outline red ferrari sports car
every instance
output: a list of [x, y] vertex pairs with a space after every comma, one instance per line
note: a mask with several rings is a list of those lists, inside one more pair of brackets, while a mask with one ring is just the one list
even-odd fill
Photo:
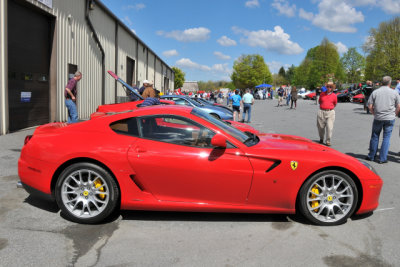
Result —
[[360, 214], [372, 211], [377, 208], [383, 181], [369, 164], [302, 137], [274, 134], [260, 134], [244, 133], [196, 108], [170, 105], [146, 107], [73, 124], [51, 123], [38, 127], [32, 136], [27, 136], [18, 163], [19, 176], [24, 187], [29, 193], [48, 196], [55, 200], [66, 218], [79, 223], [97, 223], [103, 220], [118, 208], [136, 210], [264, 213], [277, 213], [292, 214], [298, 211], [313, 223], [321, 225], [334, 225], [343, 223], [354, 213]]
[[353, 96], [351, 100], [351, 102], [363, 103], [365, 98], [366, 97], [362, 94], [358, 94], [354, 96]]

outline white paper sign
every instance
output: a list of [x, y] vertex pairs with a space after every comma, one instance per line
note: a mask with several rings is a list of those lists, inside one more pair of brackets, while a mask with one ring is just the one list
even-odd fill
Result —
[[52, 8], [52, 6], [53, 0], [36, 0], [39, 2], [45, 5], [50, 8]]

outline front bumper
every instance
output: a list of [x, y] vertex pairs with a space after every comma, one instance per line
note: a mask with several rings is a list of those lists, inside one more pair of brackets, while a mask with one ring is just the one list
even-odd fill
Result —
[[377, 179], [375, 180], [366, 180], [362, 182], [363, 192], [363, 196], [361, 205], [356, 214], [361, 214], [370, 212], [374, 210], [378, 207], [379, 203], [379, 198], [381, 190], [383, 185], [383, 181], [381, 179]]

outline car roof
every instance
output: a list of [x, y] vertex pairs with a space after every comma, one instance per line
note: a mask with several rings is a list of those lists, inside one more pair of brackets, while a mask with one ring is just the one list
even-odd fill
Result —
[[126, 111], [118, 113], [112, 114], [106, 117], [110, 118], [111, 116], [115, 116], [119, 118], [120, 117], [141, 116], [151, 115], [158, 114], [187, 114], [191, 112], [193, 108], [188, 106], [174, 105], [154, 105], [152, 106], [142, 107], [139, 109], [135, 109], [130, 111]]

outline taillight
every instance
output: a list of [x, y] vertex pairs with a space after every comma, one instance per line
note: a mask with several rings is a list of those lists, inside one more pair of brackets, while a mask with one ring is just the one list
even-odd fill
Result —
[[24, 145], [25, 145], [30, 141], [33, 136], [34, 135], [27, 135], [24, 140]]

